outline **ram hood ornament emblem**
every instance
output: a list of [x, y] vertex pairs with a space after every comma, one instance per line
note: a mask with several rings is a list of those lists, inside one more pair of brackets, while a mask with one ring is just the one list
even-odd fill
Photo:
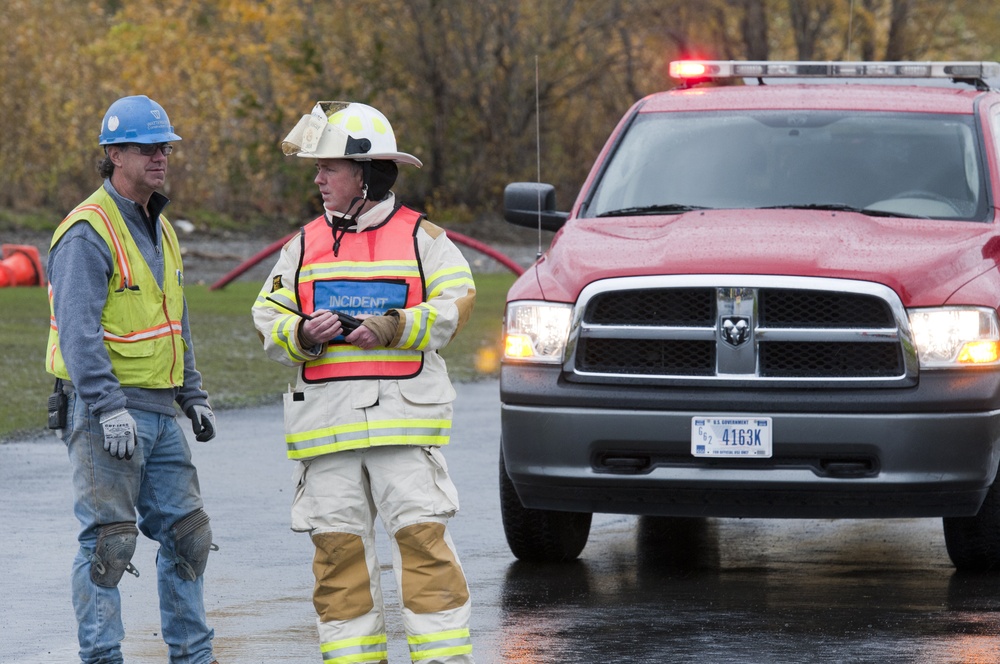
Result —
[[724, 340], [732, 346], [737, 347], [748, 341], [750, 337], [750, 323], [748, 317], [732, 316], [724, 319], [722, 326], [722, 335]]

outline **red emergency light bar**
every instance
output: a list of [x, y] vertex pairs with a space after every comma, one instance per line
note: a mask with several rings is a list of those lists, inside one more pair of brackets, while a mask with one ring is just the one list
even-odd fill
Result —
[[684, 60], [671, 62], [669, 66], [669, 77], [687, 81], [711, 79], [757, 77], [803, 78], [816, 77], [839, 78], [923, 78], [982, 79], [1000, 76], [1000, 62], [861, 62], [755, 61], [726, 61]]

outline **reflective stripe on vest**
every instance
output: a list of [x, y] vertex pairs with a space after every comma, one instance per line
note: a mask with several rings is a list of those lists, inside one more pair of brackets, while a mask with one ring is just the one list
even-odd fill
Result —
[[[112, 241], [112, 256], [116, 260], [121, 281], [118, 288], [128, 288], [134, 283], [128, 257], [121, 240], [105, 210], [99, 205], [94, 204], [88, 205], [84, 204], [75, 209], [63, 220], [62, 224], [76, 215], [89, 211], [97, 213], [102, 220]], [[72, 225], [68, 224], [67, 229]]]
[[[161, 215], [159, 219], [162, 232], [165, 276], [162, 291], [142, 256], [110, 195], [102, 187], [64, 219], [54, 233], [50, 248], [50, 252], [70, 227], [79, 222], [89, 223], [108, 245], [112, 256], [113, 272], [108, 285], [108, 294], [101, 318], [104, 344], [115, 375], [123, 386], [157, 389], [181, 386], [184, 378], [182, 323], [183, 309], [182, 266], [178, 242], [172, 228]], [[46, 362], [47, 371], [64, 379], [70, 378], [61, 353], [50, 284], [50, 328]]]
[[[344, 233], [337, 256], [332, 253], [332, 232], [323, 216], [304, 226], [302, 234], [302, 257], [296, 277], [296, 290], [301, 310], [309, 315], [320, 309], [338, 310], [350, 315], [380, 315], [391, 309], [412, 309], [425, 301], [425, 288], [415, 238], [422, 214], [404, 207], [398, 207], [382, 225], [359, 232]], [[420, 350], [379, 348], [363, 350], [338, 338], [328, 343], [320, 358], [304, 362], [302, 378], [308, 383], [361, 378], [405, 378], [417, 375], [422, 368], [423, 354]]]

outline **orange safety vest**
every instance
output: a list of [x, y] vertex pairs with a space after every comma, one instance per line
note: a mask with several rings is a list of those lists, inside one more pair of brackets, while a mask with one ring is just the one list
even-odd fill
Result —
[[[401, 205], [381, 224], [363, 231], [344, 233], [336, 257], [332, 250], [332, 232], [323, 215], [306, 225], [301, 233], [302, 251], [296, 278], [296, 290], [301, 310], [308, 315], [322, 308], [355, 316], [384, 314], [391, 309], [411, 308], [425, 301], [426, 297], [423, 274], [417, 249], [416, 233], [423, 215]], [[363, 350], [346, 342], [339, 336], [327, 344], [321, 356], [303, 363], [303, 380], [308, 383], [365, 378], [408, 378], [417, 375], [423, 367], [423, 352], [418, 350], [381, 348]]]

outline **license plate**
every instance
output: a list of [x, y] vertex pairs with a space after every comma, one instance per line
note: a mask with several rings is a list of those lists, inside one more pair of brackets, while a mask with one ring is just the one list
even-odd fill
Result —
[[768, 417], [719, 417], [697, 416], [692, 418], [691, 429], [691, 454], [697, 457], [741, 457], [770, 458], [772, 454], [772, 419]]

